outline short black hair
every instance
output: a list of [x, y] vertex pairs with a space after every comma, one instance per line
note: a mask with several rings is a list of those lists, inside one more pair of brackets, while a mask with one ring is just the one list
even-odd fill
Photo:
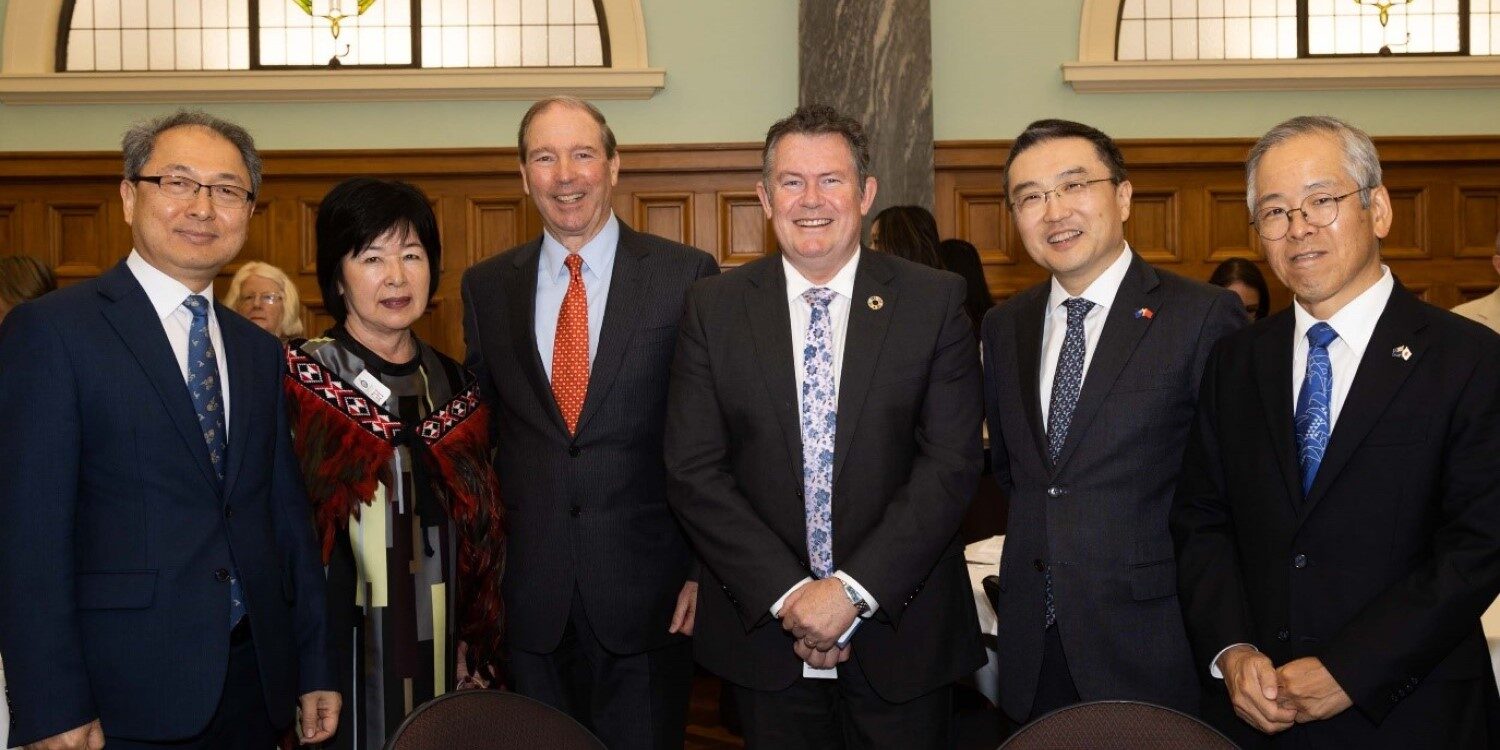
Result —
[[1271, 300], [1267, 283], [1263, 275], [1254, 263], [1244, 258], [1230, 258], [1221, 263], [1213, 272], [1209, 280], [1210, 284], [1226, 288], [1231, 284], [1237, 282], [1242, 283], [1258, 292], [1260, 300], [1255, 316], [1257, 320], [1267, 317], [1271, 308]]
[[931, 267], [942, 269], [944, 266], [938, 252], [940, 237], [935, 219], [926, 208], [915, 205], [900, 205], [888, 207], [877, 214], [874, 220], [880, 230], [879, 250]]
[[1057, 119], [1044, 119], [1031, 122], [1013, 142], [1003, 168], [1003, 184], [1008, 199], [1010, 188], [1010, 170], [1014, 161], [1021, 153], [1048, 141], [1069, 138], [1079, 138], [1087, 141], [1093, 145], [1099, 157], [1109, 171], [1109, 178], [1118, 185], [1128, 178], [1124, 159], [1116, 143], [1107, 135], [1094, 127], [1072, 121]]
[[437, 223], [427, 196], [417, 188], [404, 182], [361, 177], [343, 181], [330, 190], [321, 201], [316, 222], [317, 276], [325, 309], [341, 325], [347, 317], [347, 309], [337, 287], [342, 280], [342, 262], [345, 257], [356, 257], [367, 249], [372, 242], [394, 227], [407, 227], [425, 248], [429, 266], [429, 300], [437, 290], [441, 265], [441, 248]]

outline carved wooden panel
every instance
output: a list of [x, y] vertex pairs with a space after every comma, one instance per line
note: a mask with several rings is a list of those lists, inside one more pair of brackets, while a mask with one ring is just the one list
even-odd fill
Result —
[[1210, 187], [1206, 192], [1206, 228], [1208, 242], [1205, 260], [1217, 263], [1236, 257], [1263, 261], [1262, 251], [1255, 229], [1249, 224], [1250, 218], [1243, 186], [1237, 187]]
[[674, 193], [654, 193], [638, 192], [633, 195], [633, 228], [692, 246], [695, 240], [693, 221], [693, 194], [680, 192]]
[[73, 202], [59, 201], [46, 204], [47, 229], [51, 258], [56, 259], [55, 274], [61, 277], [86, 277], [98, 275], [117, 260], [109, 250], [105, 239], [109, 237], [106, 205], [102, 202]]
[[1125, 238], [1132, 248], [1148, 262], [1172, 264], [1181, 263], [1183, 259], [1178, 241], [1179, 232], [1178, 197], [1176, 190], [1143, 189], [1138, 186], [1133, 195], [1130, 217], [1125, 226]]
[[954, 192], [954, 200], [960, 236], [975, 245], [979, 251], [982, 263], [1016, 264], [1018, 252], [1024, 254], [1024, 248], [1012, 220], [1012, 215], [1007, 204], [1003, 190], [995, 189], [962, 189]]
[[306, 199], [295, 200], [297, 250], [294, 257], [298, 259], [299, 273], [315, 276], [317, 257], [316, 224], [320, 201]]
[[1500, 185], [1482, 186], [1460, 186], [1457, 190], [1457, 207], [1455, 225], [1458, 235], [1454, 252], [1455, 258], [1487, 258], [1495, 253], [1497, 237], [1500, 233]]
[[[1386, 259], [1428, 259], [1432, 257], [1425, 233], [1428, 210], [1426, 190], [1419, 187], [1388, 187], [1392, 210], [1392, 226], [1382, 245], [1381, 256]], [[1341, 203], [1340, 212], [1358, 209], [1357, 195]]]
[[523, 194], [472, 197], [467, 202], [468, 264], [472, 264], [518, 245], [530, 238], [530, 234], [527, 230], [523, 204], [526, 200]]
[[17, 203], [0, 203], [0, 255], [19, 254], [23, 252], [19, 239], [19, 218], [16, 214]]
[[244, 263], [255, 261], [274, 263], [275, 257], [273, 245], [273, 230], [271, 224], [271, 205], [264, 201], [256, 204], [247, 224], [246, 231], [246, 241], [241, 251], [234, 260], [223, 269], [223, 273], [233, 275]]
[[776, 251], [777, 243], [774, 233], [765, 215], [755, 191], [719, 191], [717, 195], [719, 222], [719, 251], [717, 257], [722, 267], [731, 267], [741, 265]]

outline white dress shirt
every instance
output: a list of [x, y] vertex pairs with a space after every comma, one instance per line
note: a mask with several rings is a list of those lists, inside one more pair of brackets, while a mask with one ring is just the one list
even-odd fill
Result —
[[[1056, 368], [1066, 335], [1067, 309], [1064, 303], [1072, 297], [1053, 276], [1043, 326], [1042, 349], [1040, 364], [1039, 395], [1043, 428], [1045, 433], [1049, 417], [1051, 396]], [[1110, 308], [1132, 260], [1133, 255], [1127, 243], [1115, 261], [1109, 266], [1078, 297], [1095, 304], [1084, 317], [1085, 353], [1083, 365], [1084, 379], [1098, 344]]]
[[[782, 260], [785, 277], [790, 321], [790, 328], [799, 414], [802, 406], [802, 387], [805, 380], [805, 372], [801, 360], [811, 316], [811, 305], [802, 296], [807, 290], [821, 286], [830, 289], [836, 295], [829, 305], [829, 320], [833, 340], [834, 382], [834, 395], [836, 404], [840, 384], [849, 316], [853, 297], [855, 277], [861, 252], [858, 248], [855, 253], [829, 282], [820, 286], [808, 280], [783, 256]], [[878, 604], [872, 595], [847, 573], [837, 569], [833, 575], [854, 588], [870, 607], [862, 617], [869, 617], [877, 610]], [[794, 591], [814, 579], [807, 577], [795, 584], [771, 606], [772, 616], [778, 616], [786, 598]], [[837, 668], [821, 670], [803, 664], [804, 677], [833, 678], [837, 676]], [[859, 624], [857, 619], [842, 638], [848, 638]], [[832, 532], [837, 535], [839, 530], [835, 527]]]
[[227, 358], [221, 331], [216, 315], [211, 284], [203, 290], [195, 291], [153, 266], [134, 249], [126, 259], [127, 266], [146, 293], [159, 318], [175, 356], [185, 383], [188, 375], [189, 340], [193, 314], [183, 303], [189, 295], [197, 294], [207, 300], [209, 337], [214, 347], [221, 386], [221, 399], [227, 439], [231, 407]]
[[[558, 318], [570, 281], [570, 274], [563, 262], [570, 251], [544, 230], [538, 266], [537, 288], [534, 312], [534, 326], [537, 348], [546, 374], [550, 383]], [[577, 252], [583, 260], [580, 270], [586, 293], [589, 335], [588, 346], [589, 365], [591, 369], [598, 347], [620, 232], [618, 219], [611, 213], [604, 227]]]

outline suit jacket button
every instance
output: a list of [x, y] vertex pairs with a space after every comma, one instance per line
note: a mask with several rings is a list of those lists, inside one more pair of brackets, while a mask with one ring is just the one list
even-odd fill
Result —
[[1032, 564], [1035, 570], [1039, 572], [1045, 572], [1046, 568], [1046, 564], [1043, 560], [1039, 559], [1034, 559]]
[[1276, 637], [1278, 641], [1285, 642], [1290, 639], [1289, 629], [1283, 628], [1276, 633]]
[[575, 518], [580, 516], [582, 512], [581, 506], [575, 504], [570, 507], [570, 515]]
[[1293, 559], [1293, 567], [1297, 569], [1302, 569], [1306, 567], [1308, 560], [1306, 554], [1296, 554]]
[[232, 519], [234, 514], [232, 505], [226, 505], [224, 509], [224, 515], [226, 519]]
[[569, 457], [575, 458], [579, 456], [582, 451], [576, 446], [569, 446], [567, 452]]
[[214, 571], [213, 574], [216, 581], [223, 582], [229, 580], [229, 573], [227, 569], [220, 568]]
[[1052, 486], [1047, 488], [1046, 492], [1049, 497], [1059, 497], [1066, 494], [1066, 490], [1057, 486]]

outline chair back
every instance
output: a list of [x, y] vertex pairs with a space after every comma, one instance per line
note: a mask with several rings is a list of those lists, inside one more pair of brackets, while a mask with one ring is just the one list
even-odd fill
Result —
[[606, 750], [605, 745], [578, 722], [563, 712], [533, 699], [510, 692], [474, 689], [451, 692], [421, 704], [406, 718], [386, 744], [385, 750], [535, 750], [542, 747], [551, 750]]
[[1144, 702], [1128, 701], [1098, 701], [1069, 706], [1050, 713], [1024, 726], [1001, 745], [1001, 750], [1053, 750], [1065, 748], [1110, 748], [1114, 750], [1237, 750], [1236, 745], [1212, 727], [1196, 718], [1172, 709]]

